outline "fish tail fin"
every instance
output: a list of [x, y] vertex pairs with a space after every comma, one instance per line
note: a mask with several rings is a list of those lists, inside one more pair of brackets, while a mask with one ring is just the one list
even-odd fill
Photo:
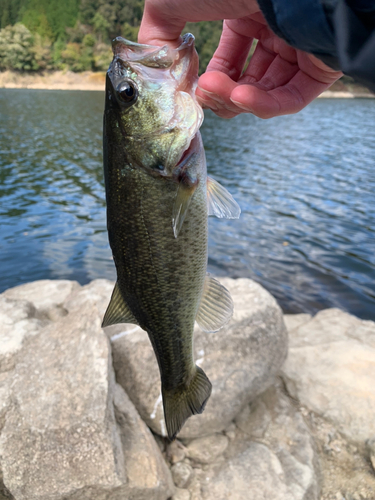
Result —
[[212, 387], [211, 383], [204, 372], [200, 367], [195, 366], [195, 373], [188, 385], [171, 390], [165, 390], [162, 386], [162, 391], [164, 410], [165, 421], [169, 439], [174, 440], [177, 434], [181, 429], [187, 419], [193, 415], [202, 413], [211, 394]]

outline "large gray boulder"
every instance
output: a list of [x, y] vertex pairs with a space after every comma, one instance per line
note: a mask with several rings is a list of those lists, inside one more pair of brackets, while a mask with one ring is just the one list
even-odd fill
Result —
[[[16, 500], [118, 500], [126, 498], [137, 500], [165, 500], [173, 494], [173, 485], [170, 473], [155, 441], [122, 388], [115, 383], [109, 343], [100, 326], [99, 313], [91, 302], [68, 314], [49, 323], [37, 333], [24, 339], [13, 369], [0, 387], [0, 425], [0, 474], [1, 479], [0, 496], [5, 494]], [[54, 306], [42, 307], [43, 313]]]
[[[216, 333], [204, 333], [197, 326], [194, 333], [194, 354], [196, 362], [206, 373], [212, 383], [213, 390], [203, 414], [191, 417], [186, 423], [179, 434], [180, 438], [191, 438], [207, 435], [224, 430], [241, 410], [246, 405], [271, 385], [286, 356], [287, 348], [287, 336], [282, 313], [274, 298], [258, 284], [248, 279], [240, 279], [236, 280], [226, 278], [219, 280], [231, 292], [234, 302], [234, 315], [228, 326]], [[154, 432], [165, 436], [162, 402], [160, 392], [160, 378], [157, 363], [150, 343], [146, 333], [134, 325], [128, 325], [112, 337], [113, 358], [117, 381], [124, 388], [146, 423]]]
[[289, 393], [306, 407], [333, 424], [336, 429], [352, 441], [364, 446], [366, 440], [375, 438], [375, 323], [371, 321], [364, 321], [337, 309], [328, 309], [319, 312], [314, 318], [290, 330], [290, 347], [287, 359], [283, 367], [282, 372]]
[[101, 320], [103, 318], [111, 297], [114, 287], [114, 282], [106, 279], [96, 279], [84, 286], [77, 288], [73, 288], [70, 293], [64, 297], [63, 306], [68, 312], [76, 311], [89, 303], [96, 307]]
[[44, 327], [45, 323], [39, 319], [35, 317], [36, 313], [36, 309], [31, 302], [24, 300], [16, 300], [0, 295], [0, 323], [1, 327], [0, 342], [0, 373], [9, 371], [14, 368], [17, 355], [21, 349], [24, 341], [29, 336], [35, 335]]
[[241, 500], [249, 498], [253, 500], [318, 500], [320, 491], [320, 474], [314, 442], [304, 419], [288, 397], [283, 393], [282, 384], [277, 381], [275, 386], [270, 388], [249, 405], [247, 405], [237, 417], [235, 426], [231, 425], [229, 431], [188, 441], [184, 440], [186, 448], [186, 457], [179, 463], [182, 470], [188, 465], [195, 473], [187, 484], [176, 484], [188, 491], [192, 500]]
[[79, 282], [66, 280], [40, 280], [21, 285], [8, 289], [1, 296], [16, 300], [28, 300], [38, 311], [39, 317], [47, 316], [50, 320], [66, 314], [61, 305], [71, 293], [80, 288]]

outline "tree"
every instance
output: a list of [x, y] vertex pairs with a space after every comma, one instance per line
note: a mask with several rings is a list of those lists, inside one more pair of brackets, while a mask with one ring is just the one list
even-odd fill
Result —
[[81, 44], [75, 43], [68, 43], [65, 49], [61, 53], [61, 57], [62, 63], [66, 65], [70, 69], [76, 72], [85, 71], [89, 71], [93, 69], [93, 64], [94, 60], [92, 47], [88, 47]]
[[13, 26], [9, 26], [1, 30], [0, 31], [0, 69], [5, 69], [33, 71], [39, 69], [37, 61], [35, 57], [34, 42], [34, 38], [30, 31], [22, 24], [19, 23]]
[[92, 20], [92, 24], [96, 33], [98, 34], [100, 42], [102, 41], [103, 35], [106, 39], [108, 36], [108, 31], [110, 27], [110, 23], [103, 15], [98, 12], [97, 12], [93, 18]]
[[20, 10], [25, 2], [25, 0], [0, 0], [0, 28], [4, 28], [9, 25], [14, 25], [19, 19], [19, 14]]
[[79, 8], [79, 0], [25, 0], [26, 3], [20, 11], [21, 20], [32, 32], [40, 32], [44, 21], [43, 17], [44, 15], [51, 32], [50, 36], [53, 41], [66, 36], [65, 31], [67, 27], [72, 27], [77, 23]]

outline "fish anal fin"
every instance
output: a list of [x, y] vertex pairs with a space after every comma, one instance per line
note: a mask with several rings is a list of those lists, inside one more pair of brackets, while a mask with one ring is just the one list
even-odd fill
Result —
[[172, 220], [173, 230], [175, 238], [177, 238], [181, 229], [183, 223], [185, 219], [191, 200], [196, 188], [196, 185], [187, 186], [184, 182], [180, 182], [179, 185], [173, 207]]
[[167, 391], [162, 385], [162, 391], [165, 421], [169, 439], [174, 440], [177, 434], [181, 429], [187, 419], [193, 415], [202, 413], [211, 394], [212, 387], [211, 383], [204, 372], [200, 367], [195, 366], [195, 372], [189, 384], [173, 390]]
[[233, 302], [229, 292], [219, 281], [207, 274], [205, 279], [204, 288], [196, 319], [197, 322], [201, 329], [206, 332], [215, 332], [219, 330], [228, 323], [232, 316], [233, 312]]
[[207, 177], [207, 191], [208, 211], [208, 215], [213, 215], [219, 218], [235, 219], [239, 218], [241, 211], [240, 207], [229, 192], [215, 180], [210, 177]]
[[103, 328], [112, 325], [120, 323], [133, 323], [138, 325], [137, 321], [130, 310], [128, 306], [122, 297], [122, 296], [117, 283], [116, 283], [112, 294], [111, 299], [103, 319], [102, 326]]

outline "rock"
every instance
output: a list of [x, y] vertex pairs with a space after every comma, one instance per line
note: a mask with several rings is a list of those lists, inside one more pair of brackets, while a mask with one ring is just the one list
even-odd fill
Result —
[[43, 328], [44, 324], [41, 320], [36, 318], [36, 309], [31, 302], [24, 300], [19, 300], [8, 298], [3, 293], [0, 297], [0, 322], [1, 326], [0, 345], [0, 373], [14, 369], [16, 355], [21, 349], [24, 341], [27, 336], [34, 335]]
[[262, 438], [264, 435], [271, 421], [271, 415], [267, 409], [265, 404], [262, 400], [258, 400], [253, 404], [246, 406], [242, 412], [237, 416], [235, 420], [237, 427], [247, 434], [253, 437], [258, 438]]
[[302, 313], [304, 314], [284, 314], [284, 322], [288, 331], [289, 332], [311, 320], [312, 316], [310, 314], [306, 314]]
[[[84, 286], [73, 290], [66, 298], [62, 306], [68, 311], [71, 312], [78, 310], [84, 305], [90, 303], [94, 309], [98, 311], [100, 322], [102, 321], [110, 300], [114, 288], [115, 282], [105, 279], [97, 279]], [[123, 324], [123, 323], [105, 328], [104, 330], [109, 339], [114, 341], [141, 328], [133, 324]]]
[[194, 473], [193, 469], [190, 465], [183, 462], [178, 462], [172, 466], [171, 471], [173, 480], [175, 485], [180, 488], [187, 488], [193, 479]]
[[280, 462], [277, 458], [264, 444], [252, 442], [246, 450], [226, 463], [224, 468], [207, 484], [203, 483], [202, 492], [202, 498], [206, 500], [227, 500], [229, 497], [232, 500], [242, 500], [249, 497], [249, 492], [251, 492], [251, 500], [261, 500], [265, 499], [280, 500], [291, 500], [295, 498], [291, 493], [284, 480], [283, 475], [283, 470]]
[[175, 439], [175, 440], [169, 443], [167, 447], [167, 457], [170, 463], [174, 464], [180, 462], [185, 458], [186, 454], [187, 451], [185, 447], [179, 440]]
[[[170, 472], [150, 431], [140, 418], [138, 413], [128, 397], [122, 387], [116, 384], [114, 396], [115, 413], [118, 430], [121, 439], [123, 455], [125, 460], [125, 468], [127, 483], [123, 488], [122, 491], [116, 499], [122, 500], [123, 498], [159, 500], [169, 498], [173, 493], [174, 489]], [[112, 495], [107, 499], [112, 500]]]
[[[218, 332], [209, 334], [203, 332], [197, 327], [194, 334], [195, 359], [197, 363], [206, 373], [213, 385], [212, 394], [202, 415], [194, 416], [188, 420], [178, 437], [189, 439], [203, 436], [223, 431], [241, 410], [245, 406], [272, 383], [285, 358], [287, 349], [287, 335], [281, 311], [273, 297], [257, 283], [247, 279], [234, 280], [226, 278], [220, 280], [231, 292], [234, 302], [234, 315], [229, 325]], [[147, 336], [144, 332], [134, 327], [122, 336], [112, 337], [113, 355], [117, 381], [122, 385], [146, 423], [158, 434], [165, 435], [162, 404], [160, 392], [160, 378], [156, 360]]]
[[300, 407], [300, 412], [308, 422], [309, 429], [317, 450], [320, 467], [322, 488], [320, 500], [336, 500], [338, 494], [341, 494], [340, 499], [346, 499], [353, 495], [358, 494], [364, 499], [369, 500], [375, 499], [375, 475], [369, 462], [368, 454], [363, 454], [359, 447], [355, 446], [337, 431], [334, 426], [315, 413], [310, 411], [304, 407]]
[[6, 414], [9, 409], [11, 405], [11, 379], [14, 372], [8, 372], [4, 373], [0, 373], [0, 433], [5, 424], [5, 420]]
[[97, 279], [84, 286], [78, 288], [74, 288], [69, 295], [66, 296], [63, 302], [64, 308], [70, 312], [74, 311], [87, 304], [90, 303], [96, 306], [100, 317], [103, 318], [111, 297], [115, 283], [106, 279]]
[[[195, 486], [199, 484], [201, 500], [242, 500], [246, 498], [253, 500], [318, 500], [320, 488], [319, 481], [319, 471], [315, 447], [308, 428], [303, 418], [282, 390], [281, 384], [277, 383], [275, 387], [269, 389], [252, 403], [251, 408], [260, 407], [255, 412], [259, 417], [262, 412], [267, 416], [267, 427], [260, 438], [252, 416], [253, 412], [247, 413], [244, 408], [240, 418], [247, 432], [238, 429], [236, 439], [231, 441], [225, 452], [225, 460], [210, 465], [197, 476]], [[246, 415], [250, 416], [251, 425], [245, 425]]]
[[335, 427], [349, 439], [362, 445], [375, 434], [375, 322], [363, 321], [337, 309], [329, 309], [320, 312], [310, 321], [301, 325], [290, 332], [290, 347], [288, 357], [283, 367], [283, 377], [290, 394], [308, 408], [335, 425]]
[[187, 447], [187, 456], [196, 462], [201, 463], [209, 463], [213, 462], [224, 453], [228, 445], [228, 437], [221, 434], [216, 434], [192, 440]]
[[0, 438], [0, 467], [2, 471], [4, 486], [16, 500], [29, 500], [33, 498], [40, 500], [119, 500], [124, 498], [165, 500], [173, 494], [173, 483], [156, 443], [121, 387], [115, 384], [108, 341], [101, 329], [98, 312], [93, 309], [91, 303], [45, 327], [38, 335], [26, 338], [12, 375], [11, 392], [11, 406], [7, 410], [5, 421]]
[[232, 422], [225, 430], [224, 432], [227, 437], [231, 440], [235, 439], [236, 435], [236, 425]]
[[173, 500], [191, 500], [191, 496], [189, 490], [185, 489], [177, 488], [175, 489], [175, 493], [173, 496]]
[[366, 444], [368, 449], [370, 460], [374, 471], [375, 473], [375, 438], [368, 440]]
[[52, 320], [57, 318], [60, 315], [58, 311], [67, 297], [75, 290], [79, 289], [80, 287], [79, 283], [75, 281], [63, 280], [41, 280], [21, 285], [7, 290], [2, 294], [4, 297], [19, 300], [29, 300], [39, 312], [40, 315], [45, 315]]

